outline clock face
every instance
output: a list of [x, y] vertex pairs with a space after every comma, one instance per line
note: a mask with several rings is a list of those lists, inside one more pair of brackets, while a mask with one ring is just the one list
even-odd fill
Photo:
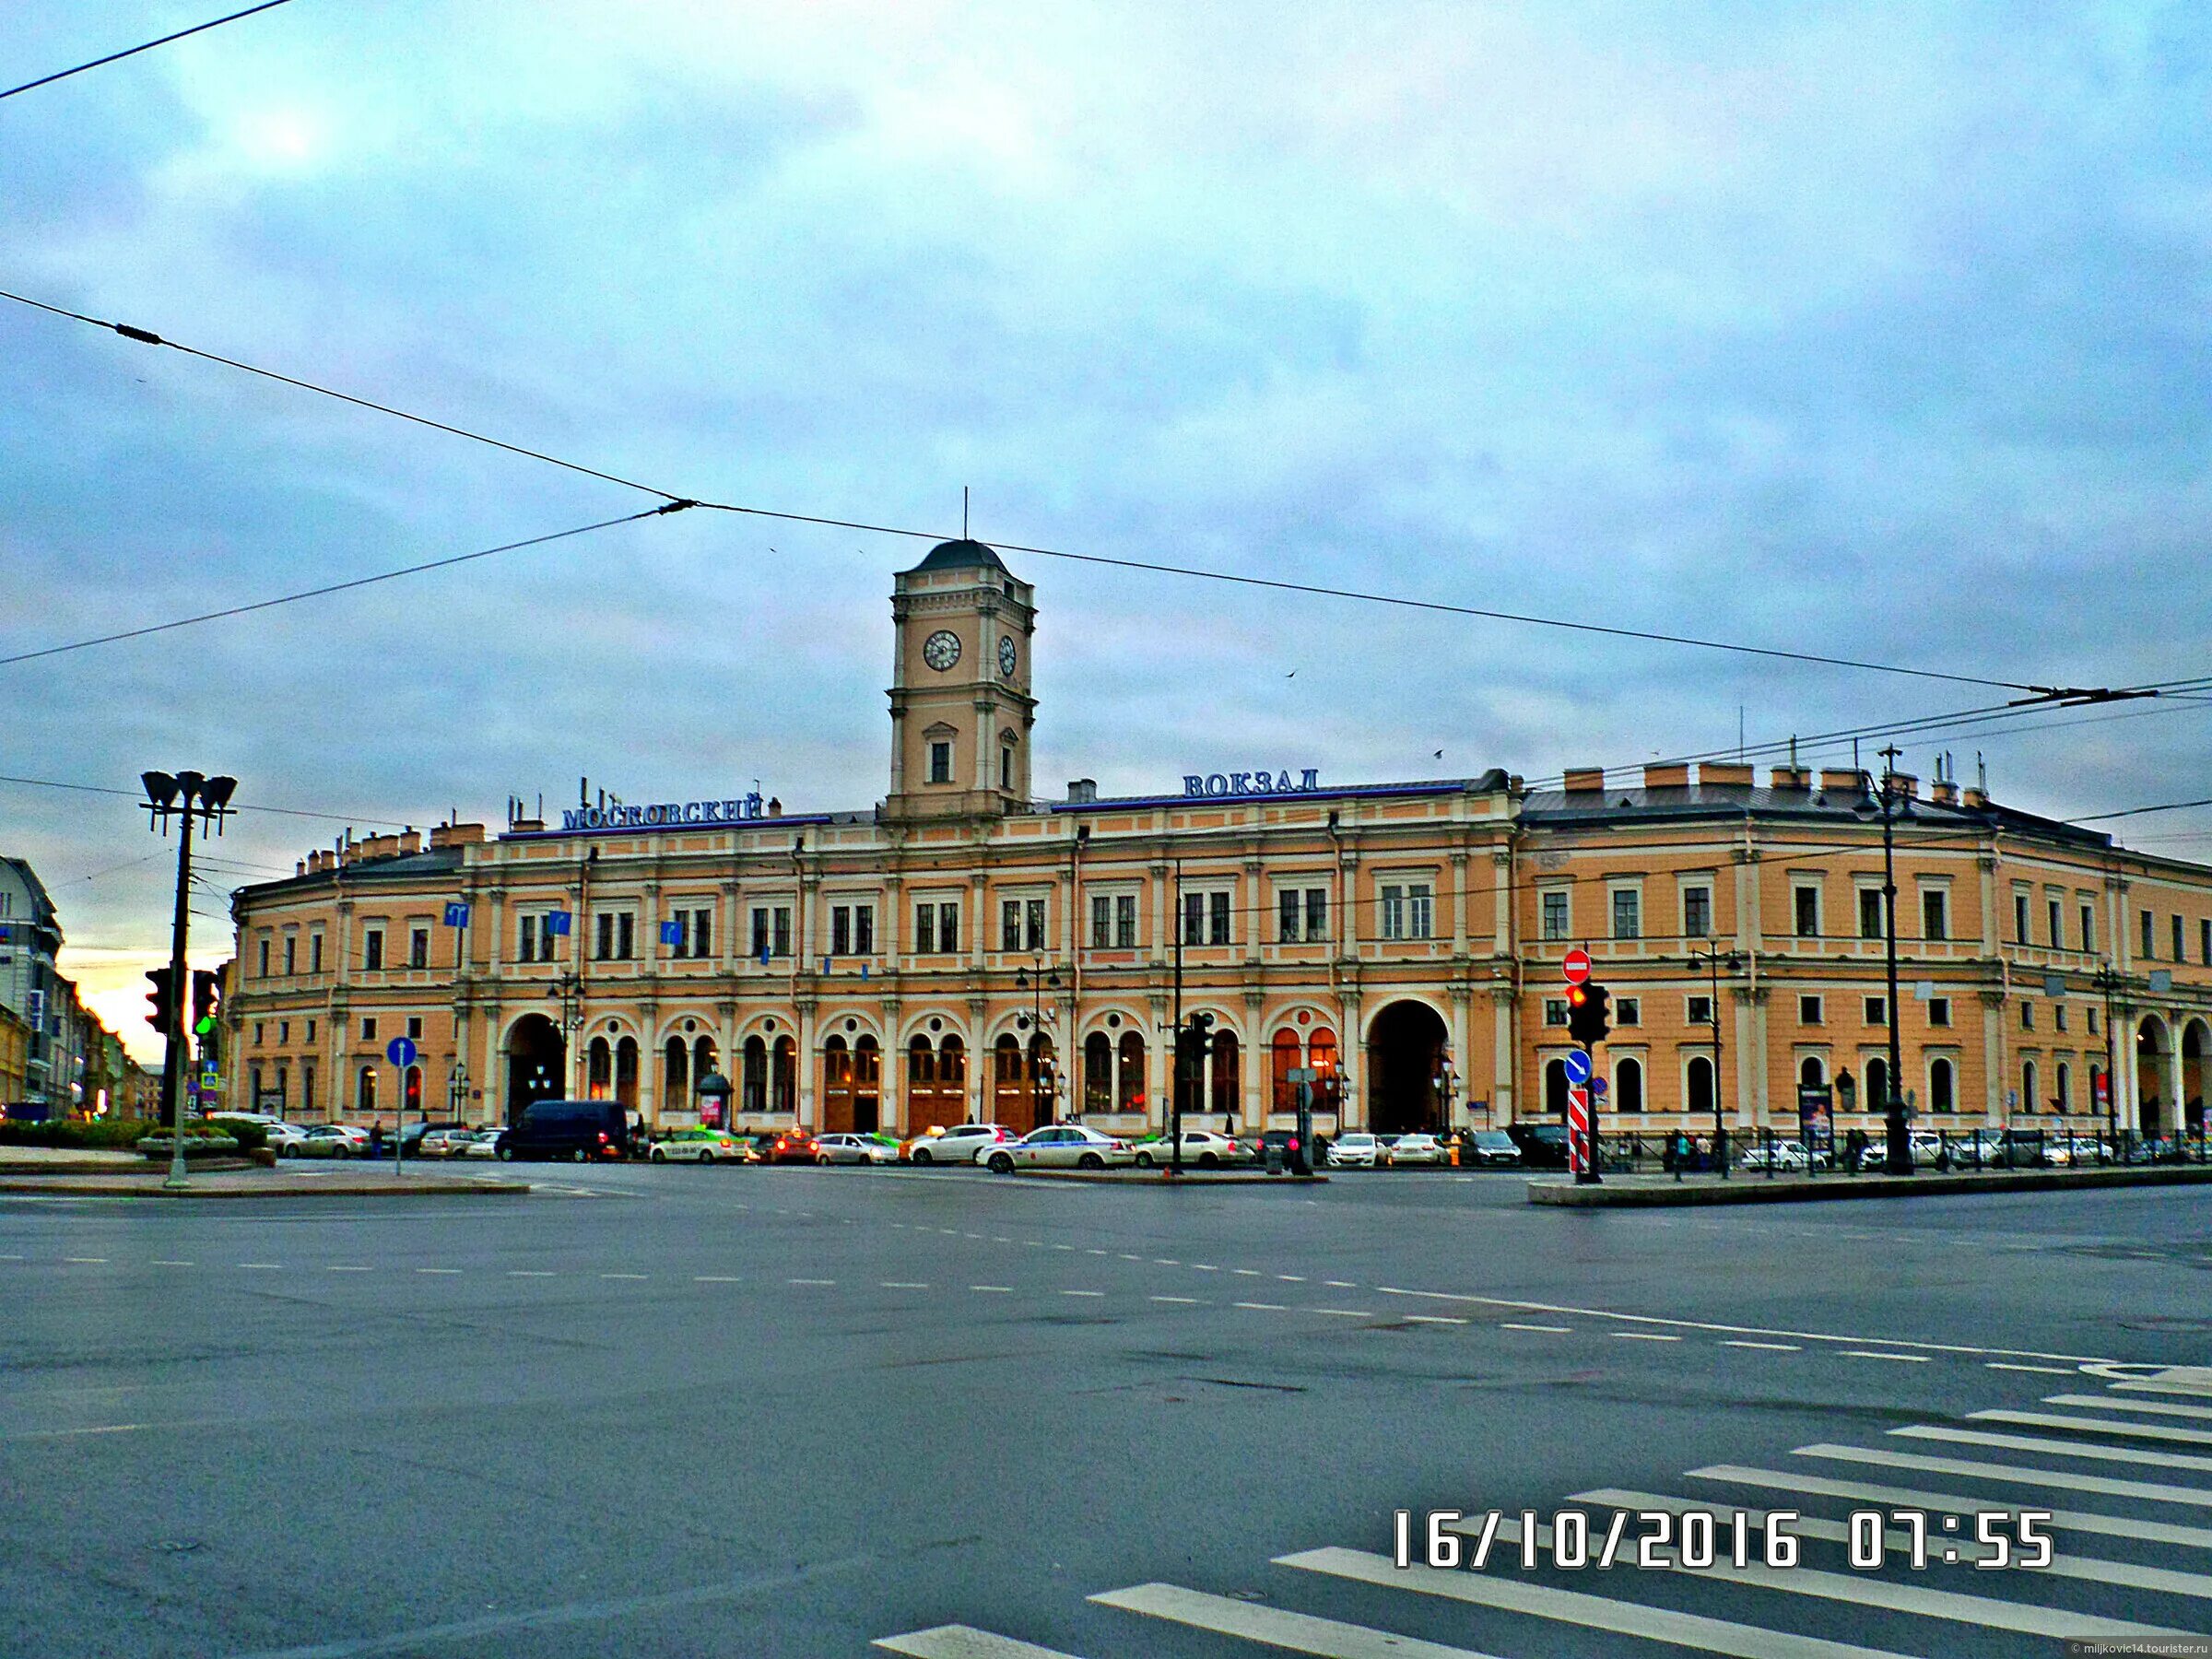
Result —
[[930, 668], [941, 672], [950, 669], [959, 659], [963, 648], [957, 634], [947, 629], [940, 629], [928, 636], [923, 646], [923, 659]]
[[998, 647], [999, 668], [1003, 676], [1010, 677], [1015, 674], [1018, 657], [1017, 645], [1010, 636], [1001, 636]]

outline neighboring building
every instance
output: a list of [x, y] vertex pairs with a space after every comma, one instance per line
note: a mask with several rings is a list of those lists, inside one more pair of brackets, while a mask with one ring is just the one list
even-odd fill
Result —
[[57, 1114], [74, 1109], [81, 1062], [75, 988], [58, 973], [55, 961], [64, 939], [55, 907], [35, 871], [25, 860], [0, 855], [0, 1004], [25, 1020], [31, 1029], [27, 1075], [20, 1099], [45, 1106]]
[[0, 1108], [29, 1100], [29, 1061], [33, 1034], [29, 1022], [11, 1008], [0, 1005]]
[[[2115, 849], [2108, 838], [1992, 803], [1983, 791], [1898, 779], [1900, 998], [1890, 1007], [1883, 974], [1880, 823], [1864, 773], [1779, 769], [1762, 788], [1747, 766], [1653, 767], [1626, 787], [1587, 770], [1544, 792], [1495, 769], [1477, 778], [1336, 788], [1281, 768], [1182, 777], [1171, 794], [1101, 800], [1086, 780], [1054, 804], [1031, 798], [1033, 593], [980, 543], [947, 542], [896, 581], [891, 762], [886, 800], [871, 811], [789, 816], [757, 798], [656, 806], [582, 805], [557, 828], [514, 816], [500, 837], [459, 822], [312, 853], [291, 878], [240, 889], [226, 1082], [233, 1104], [361, 1118], [408, 1109], [504, 1121], [532, 1099], [569, 1092], [618, 1097], [654, 1122], [694, 1121], [702, 1077], [726, 1073], [737, 1124], [903, 1129], [989, 1117], [1022, 1127], [1061, 1114], [1122, 1131], [1159, 1124], [1171, 1095], [1249, 1130], [1288, 1121], [1293, 1070], [1317, 1074], [1325, 1127], [1500, 1124], [1564, 1110], [1563, 953], [1587, 945], [1618, 1016], [1598, 1062], [1609, 1086], [1604, 1127], [1710, 1128], [1715, 1099], [1731, 1127], [1794, 1130], [1800, 1086], [1835, 1090], [1839, 1127], [1875, 1126], [1892, 1018], [1919, 1122], [1949, 1130], [2091, 1116], [2109, 1047], [2119, 1058], [2114, 1119], [2152, 1132], [2199, 1123], [2212, 1033], [2212, 870]], [[1213, 1051], [1178, 1080], [1169, 1059], [1177, 1011], [1214, 1016]], [[384, 1056], [400, 1035], [419, 1050], [404, 1077]]]

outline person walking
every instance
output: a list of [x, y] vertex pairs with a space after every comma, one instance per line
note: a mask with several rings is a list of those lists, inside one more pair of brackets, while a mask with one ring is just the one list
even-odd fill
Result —
[[368, 1155], [372, 1161], [382, 1159], [384, 1141], [384, 1133], [381, 1117], [372, 1122], [369, 1135]]

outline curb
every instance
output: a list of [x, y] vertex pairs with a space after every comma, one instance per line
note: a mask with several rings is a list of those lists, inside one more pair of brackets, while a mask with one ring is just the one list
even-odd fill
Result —
[[171, 1191], [151, 1176], [132, 1180], [68, 1178], [0, 1179], [0, 1194], [35, 1194], [52, 1195], [146, 1198], [187, 1198], [391, 1197], [490, 1194], [528, 1194], [533, 1189], [530, 1183], [456, 1181], [420, 1184], [351, 1183], [229, 1186], [193, 1185], [182, 1191]]
[[1900, 1177], [1832, 1175], [1815, 1179], [1771, 1180], [1755, 1175], [1725, 1183], [1627, 1185], [1603, 1183], [1579, 1186], [1570, 1182], [1529, 1182], [1525, 1192], [1530, 1204], [1564, 1207], [1651, 1207], [1901, 1198], [1982, 1193], [2212, 1183], [2212, 1166], [2165, 1168], [2008, 1171], [1992, 1174], [1933, 1174]]
[[1165, 1187], [1206, 1186], [1298, 1185], [1326, 1183], [1331, 1178], [1322, 1172], [1302, 1176], [1287, 1173], [1272, 1176], [1263, 1171], [1237, 1171], [1187, 1172], [1178, 1177], [1163, 1167], [1150, 1171], [1095, 1171], [1030, 1169], [1010, 1171], [1018, 1178], [1103, 1184], [1138, 1185], [1145, 1184]]

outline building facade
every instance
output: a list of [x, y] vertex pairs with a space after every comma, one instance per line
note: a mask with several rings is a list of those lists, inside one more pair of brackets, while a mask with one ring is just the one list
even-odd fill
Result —
[[[1877, 1126], [1893, 1019], [1915, 1122], [1936, 1130], [2097, 1122], [2164, 1134], [2200, 1123], [2212, 1024], [2212, 870], [2116, 849], [2105, 837], [2008, 807], [1948, 781], [1892, 780], [1900, 980], [1893, 1006], [1884, 968], [1882, 813], [1865, 773], [1653, 766], [1628, 782], [1590, 768], [1542, 790], [1497, 769], [1477, 778], [1341, 787], [1277, 763], [1181, 777], [1162, 794], [1102, 800], [1086, 780], [1052, 803], [1032, 796], [1034, 594], [987, 547], [947, 542], [896, 581], [890, 772], [884, 801], [870, 811], [793, 814], [756, 797], [652, 805], [582, 804], [556, 823], [512, 815], [504, 834], [460, 822], [313, 853], [290, 878], [240, 889], [225, 1084], [233, 1104], [363, 1120], [406, 1110], [495, 1123], [557, 1094], [616, 1097], [653, 1124], [698, 1122], [701, 1081], [727, 1079], [735, 1124], [900, 1130], [987, 1118], [1019, 1127], [1070, 1116], [1118, 1133], [1159, 1125], [1171, 1104], [1247, 1131], [1289, 1123], [1296, 1075], [1312, 1075], [1328, 1129], [1490, 1126], [1565, 1111], [1563, 956], [1583, 945], [1615, 997], [1604, 1127], [1796, 1131], [1802, 1089], [1827, 1090], [1840, 1128]], [[1176, 1065], [1174, 1030], [1194, 1013], [1212, 1017], [1206, 1053]], [[404, 1071], [386, 1053], [405, 1035], [418, 1053]]]

